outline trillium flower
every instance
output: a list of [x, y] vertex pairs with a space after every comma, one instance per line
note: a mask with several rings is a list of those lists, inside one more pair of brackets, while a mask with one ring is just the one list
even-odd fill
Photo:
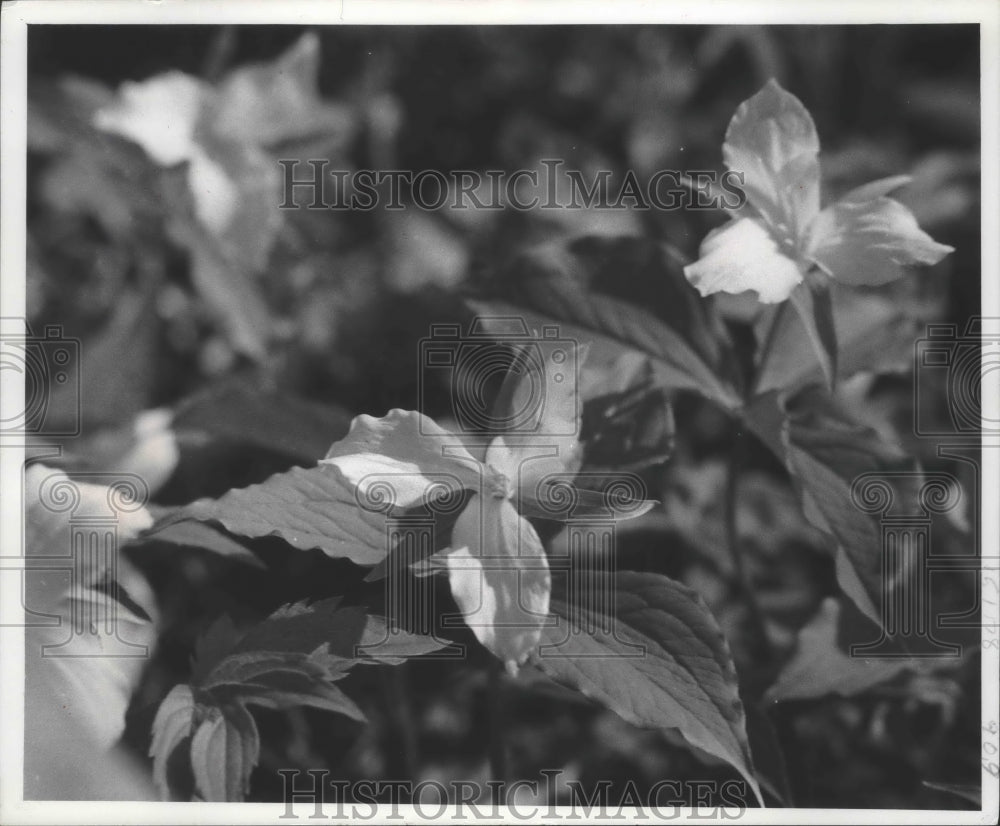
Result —
[[685, 275], [701, 294], [755, 292], [762, 303], [775, 304], [792, 298], [815, 342], [833, 359], [832, 322], [827, 292], [830, 279], [849, 286], [886, 284], [902, 276], [909, 265], [933, 265], [954, 249], [936, 242], [920, 229], [911, 211], [887, 195], [910, 180], [905, 176], [890, 177], [855, 189], [835, 203], [820, 210], [819, 140], [812, 118], [802, 103], [773, 80], [739, 106], [727, 127], [722, 157], [728, 169], [742, 175], [747, 204], [733, 214], [729, 223], [711, 232], [702, 242], [699, 259], [685, 268]]
[[281, 225], [281, 213], [273, 207], [281, 198], [281, 170], [266, 150], [292, 142], [318, 138], [338, 139], [350, 130], [352, 117], [345, 108], [324, 101], [315, 89], [320, 57], [319, 41], [315, 33], [306, 33], [290, 49], [271, 63], [235, 68], [214, 85], [179, 71], [165, 72], [140, 82], [124, 81], [114, 100], [94, 113], [94, 126], [100, 130], [121, 136], [141, 147], [155, 164], [167, 168], [186, 163], [186, 182], [198, 220], [217, 237], [229, 259], [251, 270], [263, 269], [269, 247]]
[[[454, 435], [416, 411], [393, 410], [380, 420], [366, 415], [355, 419], [347, 436], [331, 448], [323, 462], [337, 467], [362, 500], [378, 501], [391, 488], [393, 508], [406, 509], [460, 489], [472, 492], [454, 525], [449, 546], [429, 561], [432, 568], [445, 568], [453, 595], [475, 637], [514, 674], [537, 646], [549, 611], [551, 578], [544, 546], [526, 515], [566, 520], [585, 513], [601, 513], [604, 518], [625, 519], [640, 516], [656, 503], [642, 499], [614, 500], [594, 491], [575, 488], [568, 490], [565, 478], [579, 469], [578, 418], [575, 391], [558, 386], [539, 408], [536, 435], [521, 431], [493, 436], [479, 460], [470, 439]], [[541, 387], [525, 374], [505, 382], [500, 404], [523, 404], [527, 386]], [[563, 426], [568, 419], [578, 425], [572, 437]], [[564, 384], [575, 389], [575, 381]]]

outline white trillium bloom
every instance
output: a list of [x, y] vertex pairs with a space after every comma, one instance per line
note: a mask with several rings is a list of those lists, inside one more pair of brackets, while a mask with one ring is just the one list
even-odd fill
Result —
[[[446, 486], [471, 492], [454, 526], [449, 547], [416, 566], [416, 573], [427, 568], [447, 571], [451, 591], [468, 625], [478, 640], [514, 674], [538, 646], [549, 611], [551, 580], [545, 549], [532, 524], [522, 515], [540, 509], [550, 519], [562, 518], [546, 510], [547, 478], [576, 474], [579, 466], [579, 410], [575, 374], [569, 380], [512, 370], [499, 397], [498, 412], [501, 417], [511, 410], [537, 409], [539, 419], [523, 432], [494, 436], [480, 462], [463, 444], [463, 440], [416, 411], [393, 410], [380, 420], [367, 415], [356, 418], [346, 438], [332, 446], [323, 462], [336, 466], [361, 499], [375, 499], [381, 490], [393, 490], [392, 506], [405, 509], [444, 494], [441, 479], [449, 480]], [[576, 490], [579, 507], [615, 519], [630, 519], [645, 513], [656, 503], [640, 500], [609, 503], [596, 491]], [[534, 408], [524, 397], [528, 393], [545, 392], [543, 403]]]
[[723, 151], [726, 167], [742, 176], [747, 202], [726, 225], [710, 233], [702, 243], [698, 260], [685, 268], [685, 275], [701, 294], [755, 292], [762, 303], [779, 303], [789, 298], [809, 270], [817, 268], [827, 277], [848, 285], [879, 285], [903, 276], [906, 265], [933, 265], [954, 249], [936, 242], [921, 230], [910, 210], [886, 195], [909, 180], [900, 175], [863, 186], [820, 211], [819, 139], [812, 118], [802, 103], [773, 80], [737, 108], [727, 130]]

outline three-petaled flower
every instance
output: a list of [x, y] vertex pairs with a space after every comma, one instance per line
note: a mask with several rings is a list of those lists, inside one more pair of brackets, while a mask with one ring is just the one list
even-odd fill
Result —
[[935, 264], [954, 249], [936, 242], [920, 229], [911, 211], [886, 195], [909, 181], [904, 175], [872, 182], [848, 193], [839, 201], [820, 210], [819, 140], [812, 118], [801, 102], [772, 79], [758, 92], [739, 106], [729, 124], [723, 149], [724, 162], [730, 170], [742, 174], [747, 203], [733, 214], [730, 222], [710, 233], [702, 242], [699, 260], [685, 268], [686, 277], [702, 294], [756, 292], [761, 303], [778, 303], [787, 300], [798, 286], [809, 287], [808, 279], [832, 279], [846, 285], [881, 285], [899, 278], [908, 264]]
[[[391, 487], [394, 507], [404, 509], [425, 503], [442, 493], [442, 485], [472, 492], [455, 522], [448, 548], [435, 555], [434, 566], [446, 568], [452, 593], [465, 619], [478, 640], [504, 663], [509, 673], [515, 673], [538, 645], [549, 610], [551, 577], [545, 549], [527, 515], [566, 521], [579, 515], [600, 513], [603, 519], [630, 519], [646, 513], [655, 503], [637, 497], [630, 500], [608, 497], [592, 490], [573, 488], [571, 508], [563, 503], [567, 475], [572, 478], [580, 466], [579, 419], [575, 380], [541, 386], [536, 377], [511, 372], [500, 395], [517, 409], [538, 409], [532, 432], [496, 433], [487, 443], [453, 434], [418, 412], [393, 410], [380, 419], [362, 415], [355, 419], [347, 436], [332, 447], [323, 462], [335, 465], [360, 497], [378, 496], [377, 488]], [[547, 396], [534, 405], [524, 395], [541, 392]]]

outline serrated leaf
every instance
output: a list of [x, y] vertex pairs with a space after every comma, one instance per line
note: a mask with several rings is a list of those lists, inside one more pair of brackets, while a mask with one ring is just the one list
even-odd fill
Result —
[[221, 662], [233, 649], [242, 636], [232, 619], [227, 615], [221, 615], [196, 642], [191, 671], [191, 682], [198, 685], [217, 664]]
[[345, 676], [353, 662], [319, 650], [311, 654], [295, 652], [254, 651], [234, 653], [224, 658], [200, 682], [197, 689], [222, 706], [240, 703], [279, 709], [307, 706], [342, 714], [359, 721], [364, 721], [363, 712], [332, 682]]
[[145, 534], [136, 540], [135, 544], [143, 544], [161, 542], [182, 547], [195, 548], [210, 552], [258, 568], [265, 568], [264, 563], [248, 548], [216, 528], [206, 523], [187, 521], [154, 528], [155, 533]]
[[[480, 317], [522, 317], [530, 328], [557, 325], [561, 337], [591, 344], [588, 360], [598, 369], [615, 363], [625, 351], [648, 353], [656, 380], [669, 388], [694, 390], [731, 409], [739, 404], [739, 395], [727, 373], [728, 361], [720, 351], [719, 324], [683, 275], [682, 262], [663, 245], [641, 239], [590, 238], [547, 245], [524, 253], [501, 272], [491, 285], [492, 298], [470, 302]], [[482, 325], [487, 332], [507, 333], [503, 320]]]
[[382, 617], [367, 614], [364, 608], [340, 605], [340, 598], [336, 597], [309, 604], [302, 603], [286, 606], [249, 630], [234, 648], [235, 652], [258, 650], [312, 652], [323, 645], [331, 656], [360, 663], [374, 662], [397, 664], [410, 657], [423, 655], [439, 649], [444, 644], [432, 637], [389, 628]]
[[259, 756], [259, 736], [253, 718], [246, 710], [236, 705], [223, 709], [211, 707], [192, 738], [191, 749], [191, 762], [197, 792], [202, 799], [208, 802], [240, 801], [248, 790], [250, 774]]
[[178, 745], [191, 735], [195, 712], [195, 704], [191, 688], [186, 685], [176, 685], [160, 704], [152, 726], [152, 740], [148, 754], [153, 758], [153, 780], [162, 799], [167, 800], [170, 796], [170, 790], [167, 778], [167, 769], [169, 758]]
[[593, 600], [579, 598], [568, 601], [565, 593], [553, 597], [552, 612], [560, 620], [557, 626], [544, 627], [537, 664], [546, 674], [583, 692], [637, 726], [676, 730], [693, 746], [732, 765], [743, 775], [760, 799], [745, 728], [745, 717], [737, 686], [737, 677], [728, 646], [717, 623], [695, 591], [661, 575], [625, 571], [618, 573], [612, 583], [595, 579], [587, 585], [613, 597], [614, 623], [588, 606]]
[[149, 533], [154, 536], [158, 528], [189, 519], [215, 524], [236, 535], [250, 537], [278, 536], [298, 550], [319, 549], [332, 558], [345, 558], [361, 565], [375, 565], [387, 555], [387, 538], [384, 515], [361, 508], [350, 486], [337, 468], [328, 463], [309, 469], [295, 468], [285, 473], [277, 474], [259, 484], [229, 491], [219, 499], [197, 501], [166, 518]]
[[278, 671], [301, 672], [310, 678], [325, 679], [328, 672], [326, 664], [320, 658], [312, 659], [310, 655], [299, 652], [267, 651], [254, 650], [235, 653], [228, 655], [216, 664], [200, 681], [197, 687], [204, 690], [212, 690], [223, 686], [236, 687], [253, 683], [269, 673]]
[[367, 722], [364, 713], [338, 686], [311, 678], [302, 672], [288, 671], [271, 671], [257, 678], [255, 682], [244, 685], [236, 695], [240, 703], [281, 710], [305, 706], [344, 715], [358, 722]]

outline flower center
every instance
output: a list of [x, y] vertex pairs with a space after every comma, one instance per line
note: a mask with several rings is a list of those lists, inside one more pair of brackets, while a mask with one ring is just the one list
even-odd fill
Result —
[[503, 474], [491, 466], [489, 466], [489, 472], [486, 479], [485, 490], [486, 494], [497, 499], [509, 499], [513, 497], [514, 491], [509, 479]]

